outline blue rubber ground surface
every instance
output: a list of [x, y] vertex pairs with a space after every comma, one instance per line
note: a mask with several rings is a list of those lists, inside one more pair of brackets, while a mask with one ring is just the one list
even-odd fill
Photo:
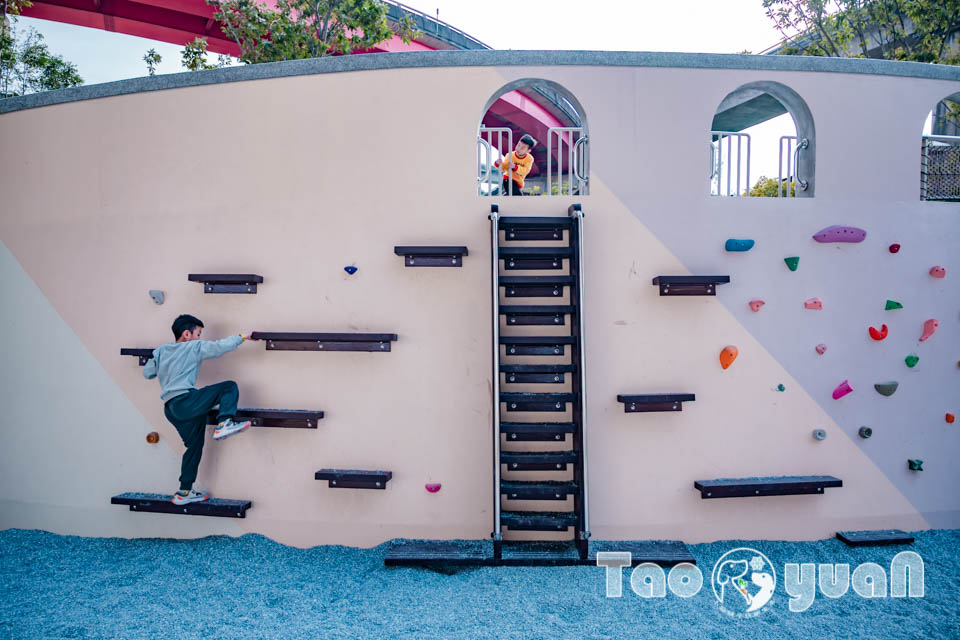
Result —
[[[919, 532], [911, 546], [850, 548], [835, 539], [813, 542], [721, 542], [689, 546], [705, 576], [704, 588], [692, 598], [641, 599], [630, 590], [628, 571], [623, 572], [623, 597], [606, 599], [604, 569], [596, 567], [544, 568], [472, 568], [448, 575], [425, 569], [383, 567], [387, 544], [368, 550], [343, 547], [288, 548], [256, 534], [235, 538], [218, 536], [196, 540], [92, 538], [61, 536], [38, 531], [0, 530], [0, 638], [364, 638], [698, 638], [799, 639], [960, 638], [960, 529]], [[847, 563], [875, 562], [889, 570], [890, 559], [903, 548], [920, 553], [925, 563], [925, 597], [864, 599], [852, 592], [832, 601], [821, 595], [803, 614], [790, 612], [782, 576], [784, 562]], [[777, 568], [777, 587], [771, 603], [755, 619], [735, 620], [719, 610], [710, 587], [711, 568], [723, 552], [745, 545], [764, 553]]]

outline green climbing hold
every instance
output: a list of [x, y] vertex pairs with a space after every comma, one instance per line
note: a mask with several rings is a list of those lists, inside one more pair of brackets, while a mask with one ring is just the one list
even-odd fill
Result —
[[898, 382], [893, 381], [886, 383], [878, 383], [874, 385], [877, 392], [884, 396], [892, 396], [898, 387]]
[[887, 299], [885, 305], [885, 310], [891, 310], [902, 309], [903, 305], [896, 301]]
[[798, 267], [799, 261], [799, 256], [790, 257], [784, 258], [784, 262], [791, 271], [796, 271]]
[[777, 387], [777, 391], [782, 392], [786, 391], [785, 390], [785, 386], [782, 384], [778, 384]]
[[923, 461], [916, 459], [908, 459], [908, 468], [912, 471], [923, 471], [922, 465]]
[[912, 368], [918, 363], [919, 359], [918, 355], [911, 354], [905, 357], [905, 361], [906, 365], [910, 368]]

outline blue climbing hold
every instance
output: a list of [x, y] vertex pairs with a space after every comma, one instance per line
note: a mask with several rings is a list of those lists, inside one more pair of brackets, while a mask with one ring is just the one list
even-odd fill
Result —
[[357, 272], [358, 268], [355, 266], [349, 265], [351, 266], [345, 266], [344, 269], [349, 275], [352, 275]]
[[751, 239], [735, 239], [731, 238], [726, 240], [725, 246], [725, 250], [729, 252], [746, 252], [753, 248], [755, 241]]

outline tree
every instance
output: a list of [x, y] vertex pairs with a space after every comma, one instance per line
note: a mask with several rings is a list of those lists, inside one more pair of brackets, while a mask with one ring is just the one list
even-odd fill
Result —
[[20, 96], [32, 93], [81, 85], [83, 80], [78, 73], [76, 66], [57, 55], [51, 53], [43, 40], [43, 36], [33, 28], [29, 29], [25, 37], [20, 39], [15, 27], [0, 29], [0, 96], [5, 97]]
[[148, 74], [151, 76], [155, 75], [156, 68], [162, 60], [161, 56], [153, 47], [144, 55], [143, 59], [146, 63], [148, 68]]
[[960, 54], [950, 45], [960, 24], [960, 0], [762, 0], [767, 15], [784, 38], [781, 53], [839, 57], [867, 57], [960, 65]]
[[230, 57], [225, 55], [218, 55], [218, 60], [216, 64], [208, 63], [206, 59], [208, 43], [206, 37], [197, 37], [195, 40], [187, 44], [181, 54], [181, 60], [182, 66], [192, 71], [211, 69], [224, 67], [230, 65]]
[[[782, 189], [782, 198], [787, 196], [787, 190], [786, 183], [781, 190], [779, 179], [773, 178], [768, 178], [762, 175], [749, 191], [749, 197], [777, 197]], [[795, 183], [791, 181], [789, 184], [789, 196], [795, 196]], [[748, 194], [744, 192], [743, 196], [747, 196]]]
[[[357, 50], [369, 49], [393, 36], [394, 32], [387, 20], [388, 6], [379, 0], [277, 0], [273, 9], [261, 6], [256, 0], [205, 0], [215, 8], [214, 18], [219, 22], [224, 33], [234, 41], [241, 51], [239, 59], [247, 64], [307, 58], [350, 53]], [[397, 26], [397, 33], [406, 44], [415, 36], [412, 20], [406, 15]]]

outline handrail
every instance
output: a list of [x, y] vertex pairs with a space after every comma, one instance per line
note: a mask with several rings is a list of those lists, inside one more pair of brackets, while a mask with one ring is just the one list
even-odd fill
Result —
[[809, 183], [801, 178], [799, 174], [799, 153], [801, 149], [806, 149], [809, 145], [809, 141], [807, 138], [803, 138], [798, 144], [794, 152], [794, 176], [798, 185], [801, 190], [807, 190]]
[[925, 135], [921, 137], [925, 140], [928, 140], [947, 143], [960, 144], [960, 136], [933, 135]]
[[[492, 192], [491, 176], [493, 167], [493, 159], [492, 146], [489, 141], [485, 140], [482, 136], [478, 136], [478, 141], [484, 145], [485, 145], [487, 153], [486, 168], [486, 172], [482, 179], [479, 175], [480, 161], [478, 157], [478, 181], [480, 185], [486, 183]], [[481, 195], [484, 195], [481, 188], [477, 187]]]
[[492, 322], [493, 356], [492, 386], [493, 416], [494, 474], [494, 524], [492, 536], [494, 543], [495, 558], [499, 559], [500, 549], [500, 543], [502, 539], [501, 522], [501, 495], [500, 478], [501, 474], [500, 453], [500, 346], [499, 277], [499, 208], [497, 204], [492, 204], [489, 218], [491, 222], [492, 285]]
[[579, 364], [579, 381], [581, 416], [580, 432], [581, 436], [581, 474], [583, 497], [584, 530], [582, 534], [584, 539], [590, 539], [588, 492], [587, 417], [587, 404], [585, 358], [585, 331], [583, 297], [584, 286], [583, 259], [583, 221], [584, 215], [580, 204], [573, 204], [568, 209], [568, 216], [575, 219], [577, 230], [577, 297], [576, 301], [578, 322]]
[[711, 181], [716, 175], [716, 160], [717, 150], [713, 145], [712, 140], [709, 144], [710, 148], [710, 173], [709, 177]]
[[[575, 143], [573, 147], [573, 158], [574, 156], [573, 172], [578, 181], [585, 183], [588, 183], [588, 177], [583, 176], [578, 169], [576, 161], [578, 151], [581, 145], [586, 143], [588, 139], [588, 135], [582, 135]], [[579, 156], [582, 161], [583, 156]]]

